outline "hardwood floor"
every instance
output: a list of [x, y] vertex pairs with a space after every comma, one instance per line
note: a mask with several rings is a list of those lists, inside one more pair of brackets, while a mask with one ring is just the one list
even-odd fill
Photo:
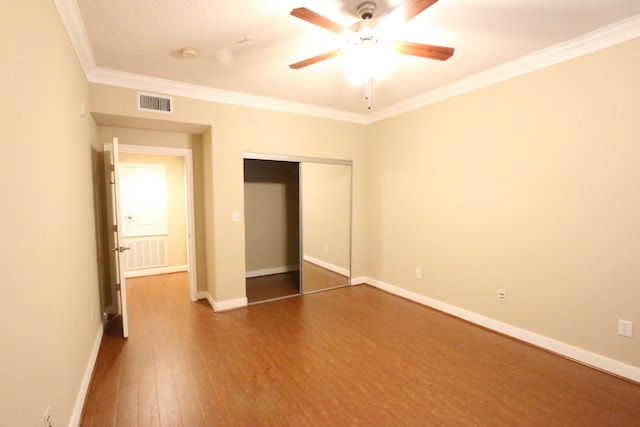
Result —
[[291, 272], [255, 277], [246, 279], [246, 295], [249, 303], [265, 301], [277, 298], [281, 298], [300, 294], [299, 280], [299, 271], [293, 271]]
[[189, 302], [187, 281], [179, 274], [162, 276], [157, 280], [128, 280], [130, 335], [127, 341], [105, 334], [85, 406], [82, 426], [260, 426], [264, 425], [321, 426], [371, 425], [376, 426], [640, 426], [640, 386], [589, 368], [364, 285], [336, 289], [215, 314], [206, 302]]

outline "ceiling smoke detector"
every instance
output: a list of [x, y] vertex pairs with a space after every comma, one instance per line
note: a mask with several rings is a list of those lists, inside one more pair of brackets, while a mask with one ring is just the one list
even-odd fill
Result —
[[182, 57], [192, 59], [197, 57], [198, 56], [198, 52], [193, 48], [190, 48], [186, 47], [181, 50]]

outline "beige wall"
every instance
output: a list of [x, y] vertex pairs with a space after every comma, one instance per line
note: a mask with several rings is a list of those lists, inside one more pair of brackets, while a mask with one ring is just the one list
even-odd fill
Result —
[[[245, 256], [244, 223], [243, 152], [255, 152], [299, 156], [345, 159], [354, 161], [354, 190], [353, 267], [354, 275], [364, 275], [365, 254], [365, 204], [366, 198], [364, 166], [365, 158], [365, 127], [360, 125], [287, 113], [268, 111], [183, 98], [174, 96], [175, 113], [170, 116], [138, 111], [136, 103], [136, 91], [92, 83], [91, 88], [91, 111], [100, 115], [115, 115], [166, 120], [189, 124], [206, 125], [211, 129], [202, 134], [204, 194], [207, 250], [208, 290], [216, 301], [226, 301], [245, 298]], [[231, 223], [231, 214], [234, 210], [241, 213], [240, 223]]]
[[301, 163], [302, 185], [303, 235], [304, 256], [312, 257], [334, 267], [338, 267], [343, 270], [349, 270], [350, 250], [351, 166], [344, 165], [313, 163]]
[[0, 15], [0, 38], [3, 42], [0, 85], [0, 142], [2, 151], [0, 157], [0, 262], [2, 274], [0, 289], [0, 322], [3, 326], [0, 336], [0, 424], [8, 426], [42, 426], [44, 410], [50, 405], [54, 426], [68, 426], [100, 324], [92, 181], [92, 143], [97, 135], [91, 115], [80, 116], [81, 104], [89, 100], [88, 84], [52, 1], [48, 0], [9, 0], [3, 2]]
[[[640, 38], [586, 56], [371, 125], [367, 130], [369, 204], [367, 270], [370, 277], [510, 324], [634, 366], [640, 366], [639, 339], [617, 336], [617, 318], [640, 322], [640, 166], [640, 122], [637, 102], [640, 98]], [[497, 302], [498, 287], [507, 290], [507, 303]], [[423, 268], [423, 279], [415, 279], [415, 267]]]
[[[199, 291], [207, 291], [207, 276], [205, 228], [205, 210], [203, 150], [202, 136], [183, 132], [159, 131], [145, 129], [109, 126], [99, 126], [98, 130], [100, 146], [111, 141], [115, 137], [119, 138], [119, 144], [126, 145], [192, 149], [192, 154], [194, 189], [194, 205], [196, 252], [197, 281]], [[131, 121], [130, 126], [140, 125], [139, 122]]]
[[299, 167], [298, 163], [247, 159], [245, 163], [244, 176], [244, 213], [246, 272], [252, 275], [269, 274], [278, 271], [293, 271], [299, 267]]
[[167, 259], [169, 267], [182, 266], [187, 266], [187, 237], [186, 226], [187, 228], [186, 206], [184, 157], [177, 156], [152, 155], [122, 152], [119, 158], [120, 163], [147, 164], [164, 165], [166, 173], [167, 213]]

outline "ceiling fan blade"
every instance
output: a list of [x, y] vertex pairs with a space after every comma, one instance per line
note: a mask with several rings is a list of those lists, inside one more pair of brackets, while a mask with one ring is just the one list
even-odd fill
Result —
[[328, 59], [332, 58], [339, 55], [344, 52], [340, 49], [335, 50], [311, 57], [293, 64], [289, 65], [290, 68], [295, 69], [299, 69], [319, 62]]
[[290, 13], [293, 16], [325, 29], [342, 35], [348, 32], [349, 30], [340, 24], [334, 21], [308, 9], [303, 7], [293, 9]]
[[392, 22], [397, 23], [403, 23], [407, 22], [431, 6], [439, 0], [405, 0], [405, 2], [392, 11], [387, 18]]
[[409, 55], [444, 61], [450, 58], [453, 54], [455, 49], [450, 47], [437, 46], [433, 45], [422, 44], [403, 41], [392, 42], [392, 48], [394, 52]]

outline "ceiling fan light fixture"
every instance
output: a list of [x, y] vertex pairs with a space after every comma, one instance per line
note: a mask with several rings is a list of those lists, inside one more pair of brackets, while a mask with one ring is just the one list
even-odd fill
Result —
[[380, 31], [376, 30], [380, 21], [369, 19], [371, 20], [365, 20], [359, 21], [349, 27], [350, 32], [347, 36], [347, 39], [350, 45], [357, 44], [362, 40], [379, 40], [381, 37]]
[[348, 48], [345, 53], [345, 60], [347, 79], [352, 83], [358, 85], [364, 84], [369, 80], [380, 81], [388, 77], [391, 73], [393, 69], [393, 61], [391, 48], [387, 43], [371, 42], [363, 42], [358, 45]]

